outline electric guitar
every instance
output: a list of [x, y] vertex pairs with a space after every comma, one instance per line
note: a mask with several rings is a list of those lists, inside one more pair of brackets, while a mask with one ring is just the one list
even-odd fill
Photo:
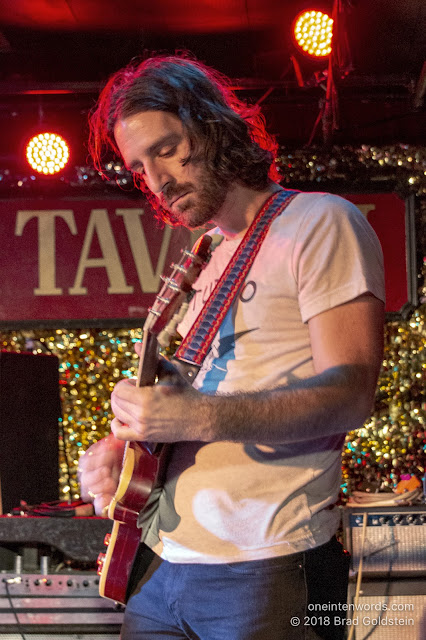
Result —
[[[140, 513], [148, 519], [155, 511], [167, 463], [169, 445], [143, 442], [126, 442], [119, 483], [115, 494], [108, 508], [108, 515], [114, 522], [112, 530], [105, 538], [106, 552], [99, 554], [98, 560], [99, 588], [100, 595], [122, 604], [126, 603], [134, 587], [148, 568], [155, 554], [147, 547], [141, 543], [141, 528], [137, 526]], [[170, 332], [170, 322], [177, 324], [179, 315], [178, 311], [189, 297], [194, 282], [209, 257], [210, 236], [204, 235], [192, 252], [184, 251], [182, 259], [179, 264], [173, 266], [173, 272], [169, 278], [163, 278], [164, 283], [147, 317], [143, 329], [142, 345], [137, 377], [137, 386], [150, 386], [156, 383], [159, 370], [160, 344], [159, 337]]]

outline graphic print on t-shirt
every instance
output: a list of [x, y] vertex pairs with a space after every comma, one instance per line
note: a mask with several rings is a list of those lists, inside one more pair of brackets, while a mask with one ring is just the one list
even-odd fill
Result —
[[237, 340], [247, 334], [257, 330], [256, 328], [242, 331], [235, 333], [235, 329], [233, 319], [233, 309], [231, 308], [228, 312], [212, 344], [210, 351], [206, 356], [200, 373], [204, 384], [209, 389], [209, 393], [214, 393], [217, 389], [220, 382], [225, 379], [229, 361], [235, 359], [235, 347]]

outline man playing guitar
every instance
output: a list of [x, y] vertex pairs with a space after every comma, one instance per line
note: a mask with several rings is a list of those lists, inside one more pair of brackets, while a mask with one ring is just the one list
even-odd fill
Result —
[[[151, 566], [127, 601], [121, 640], [161, 638], [212, 640], [289, 640], [343, 638], [348, 567], [347, 558], [335, 536], [340, 520], [336, 506], [340, 485], [341, 448], [347, 431], [360, 427], [370, 414], [382, 359], [384, 299], [383, 266], [379, 243], [369, 224], [355, 206], [331, 194], [292, 192], [285, 207], [273, 215], [251, 266], [220, 320], [192, 385], [175, 375], [165, 384], [139, 385], [128, 379], [118, 382], [112, 394], [112, 434], [92, 446], [81, 459], [80, 476], [83, 499], [92, 499], [97, 513], [102, 515], [117, 491], [125, 442], [172, 443], [156, 509], [147, 520], [141, 508], [140, 525], [144, 544], [156, 553]], [[100, 172], [105, 149], [119, 153], [164, 221], [194, 229], [213, 223], [222, 240], [197, 278], [188, 310], [178, 328], [182, 336], [189, 334], [205, 302], [252, 229], [286, 194], [276, 180], [274, 143], [266, 133], [259, 113], [238, 100], [220, 74], [188, 58], [159, 56], [116, 72], [106, 86], [91, 117], [91, 151]]]

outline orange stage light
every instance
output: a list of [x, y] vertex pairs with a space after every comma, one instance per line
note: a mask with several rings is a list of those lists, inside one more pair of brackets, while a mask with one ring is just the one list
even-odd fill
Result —
[[69, 147], [67, 143], [61, 136], [54, 133], [47, 133], [41, 133], [33, 137], [28, 143], [26, 149], [26, 157], [28, 162], [33, 169], [39, 173], [46, 175], [52, 175], [57, 173], [65, 167], [69, 159]]
[[328, 15], [320, 11], [313, 10], [311, 11], [305, 11], [297, 16], [294, 23], [293, 34], [298, 46], [306, 53], [314, 57], [324, 57], [330, 54], [332, 46], [333, 19]]

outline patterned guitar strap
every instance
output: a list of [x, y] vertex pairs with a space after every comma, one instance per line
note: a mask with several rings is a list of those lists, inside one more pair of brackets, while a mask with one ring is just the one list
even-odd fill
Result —
[[215, 336], [235, 297], [244, 281], [266, 235], [273, 221], [290, 203], [299, 192], [294, 190], [281, 190], [268, 198], [248, 229], [241, 242], [191, 328], [175, 353], [173, 357], [190, 364], [200, 366], [208, 352]]

